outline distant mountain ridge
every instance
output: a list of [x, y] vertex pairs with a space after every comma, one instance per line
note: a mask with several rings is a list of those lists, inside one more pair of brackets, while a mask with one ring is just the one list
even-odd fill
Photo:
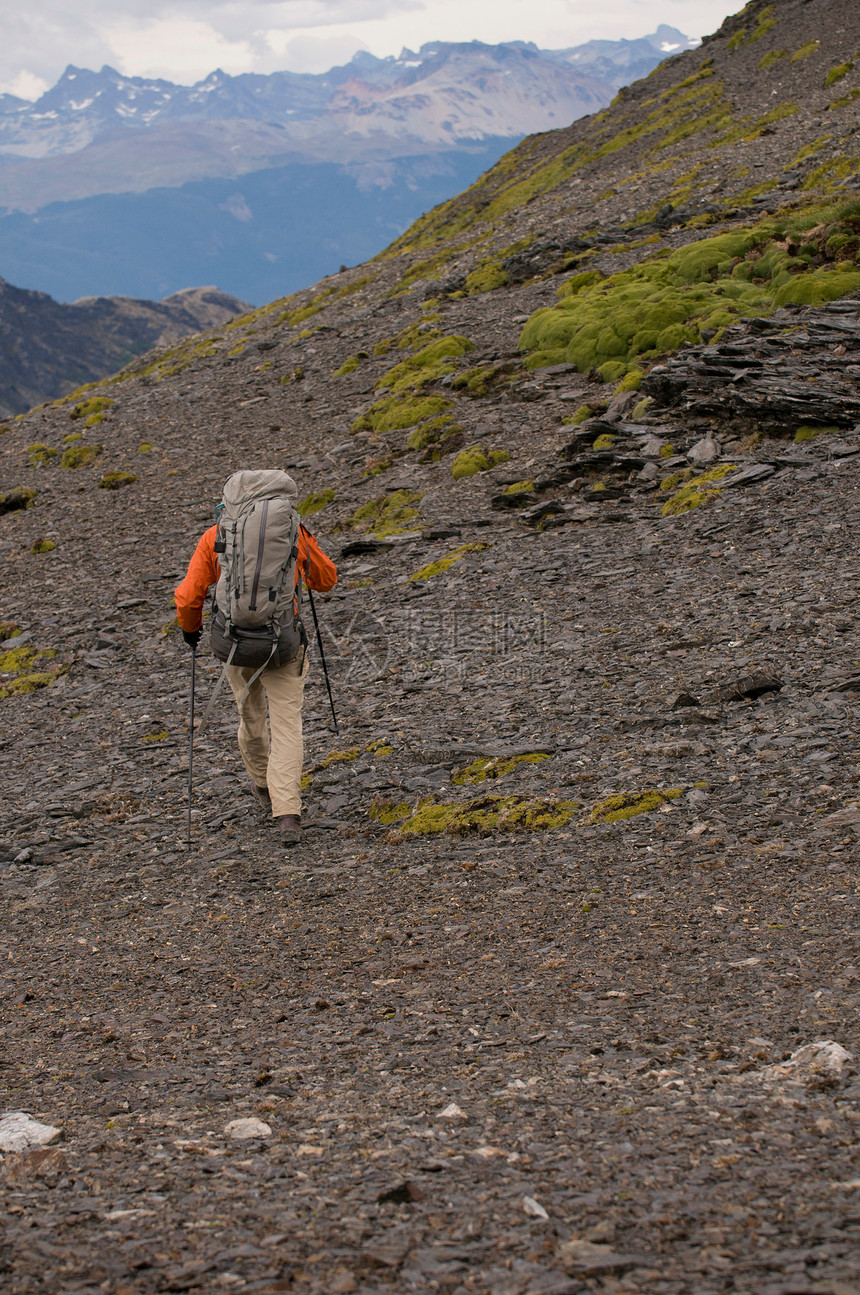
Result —
[[[0, 96], [0, 208], [33, 211], [50, 201], [78, 199], [98, 193], [136, 191], [177, 182], [176, 161], [182, 157], [181, 182], [247, 172], [289, 160], [355, 162], [357, 144], [369, 161], [493, 137], [513, 137], [559, 125], [605, 106], [620, 85], [647, 73], [668, 54], [695, 44], [674, 28], [662, 25], [653, 35], [634, 40], [594, 41], [567, 50], [546, 51], [524, 41], [499, 44], [434, 42], [387, 59], [360, 52], [348, 64], [319, 75], [285, 72], [231, 76], [218, 69], [190, 88], [163, 80], [124, 76], [106, 65], [98, 73], [69, 65], [57, 83], [33, 104], [9, 95]], [[124, 165], [115, 145], [121, 140], [128, 152]], [[71, 165], [49, 165], [60, 157], [74, 159]], [[142, 144], [143, 136], [158, 140], [157, 149]]]
[[212, 287], [185, 289], [159, 302], [120, 297], [88, 297], [69, 304], [60, 304], [45, 294], [20, 289], [0, 279], [0, 418], [15, 415], [49, 399], [59, 397], [81, 385], [101, 379], [154, 347], [165, 347], [201, 330], [215, 328], [248, 309], [247, 304]]

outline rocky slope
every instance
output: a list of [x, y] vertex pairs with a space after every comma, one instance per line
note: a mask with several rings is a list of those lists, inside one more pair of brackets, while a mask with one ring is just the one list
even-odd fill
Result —
[[0, 281], [0, 417], [17, 416], [37, 404], [64, 395], [85, 383], [99, 380], [155, 346], [165, 346], [204, 329], [217, 327], [249, 308], [246, 304], [212, 287], [183, 290], [157, 302], [121, 297], [85, 297], [71, 304], [58, 303], [45, 294], [21, 289]]
[[[752, 4], [706, 45], [633, 88], [603, 119], [524, 145], [482, 188], [430, 217], [387, 256], [144, 362], [112, 381], [19, 419], [3, 438], [5, 817], [4, 1103], [62, 1130], [63, 1144], [5, 1156], [4, 1282], [12, 1292], [222, 1290], [584, 1292], [849, 1292], [857, 1288], [857, 688], [858, 329], [856, 274], [860, 206], [837, 147], [857, 119], [854, 68], [822, 87], [860, 29], [848, 5]], [[184, 848], [188, 661], [172, 621], [171, 590], [232, 469], [277, 463], [295, 471], [309, 522], [340, 564], [338, 588], [318, 605], [342, 731], [333, 735], [318, 660], [307, 692], [307, 843], [285, 857], [242, 786], [229, 703], [196, 744], [191, 849]], [[708, 114], [639, 131], [657, 103], [708, 85], [723, 116], [648, 158], [662, 137]], [[777, 63], [799, 110], [721, 150], [713, 138], [768, 114]], [[813, 142], [825, 112], [834, 137], [796, 163], [788, 185], [752, 195], [739, 156], [768, 183]], [[694, 158], [724, 187], [668, 204]], [[630, 180], [658, 216], [627, 226]], [[599, 343], [585, 371], [549, 353]], [[665, 354], [646, 342], [658, 324], [683, 334]], [[217, 669], [203, 659], [199, 703], [209, 696]]]

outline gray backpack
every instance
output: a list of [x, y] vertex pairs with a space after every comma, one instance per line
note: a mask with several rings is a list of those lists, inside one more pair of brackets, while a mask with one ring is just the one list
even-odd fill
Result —
[[300, 614], [300, 582], [296, 581], [299, 517], [294, 505], [298, 493], [294, 480], [284, 471], [244, 470], [231, 475], [224, 487], [222, 501], [216, 511], [218, 529], [215, 545], [221, 573], [216, 587], [211, 639], [214, 655], [225, 663], [262, 669], [294, 660], [306, 649], [307, 640]]

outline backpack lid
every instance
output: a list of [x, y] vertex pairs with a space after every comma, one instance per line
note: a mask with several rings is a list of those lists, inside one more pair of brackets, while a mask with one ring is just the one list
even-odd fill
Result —
[[286, 472], [279, 470], [241, 470], [231, 475], [226, 482], [223, 489], [223, 500], [226, 505], [235, 507], [249, 504], [257, 499], [283, 496], [292, 504], [297, 498], [298, 491], [295, 481]]

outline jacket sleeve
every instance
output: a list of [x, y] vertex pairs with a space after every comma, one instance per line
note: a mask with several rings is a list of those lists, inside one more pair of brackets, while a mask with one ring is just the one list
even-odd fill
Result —
[[193, 632], [202, 626], [202, 611], [208, 589], [217, 582], [221, 571], [214, 550], [214, 545], [217, 527], [212, 525], [202, 536], [191, 559], [186, 575], [174, 594], [179, 624], [184, 631]]
[[333, 588], [337, 581], [337, 571], [333, 562], [322, 552], [314, 536], [301, 525], [299, 533], [299, 543], [298, 566], [306, 585], [311, 589], [318, 592], [327, 592]]

